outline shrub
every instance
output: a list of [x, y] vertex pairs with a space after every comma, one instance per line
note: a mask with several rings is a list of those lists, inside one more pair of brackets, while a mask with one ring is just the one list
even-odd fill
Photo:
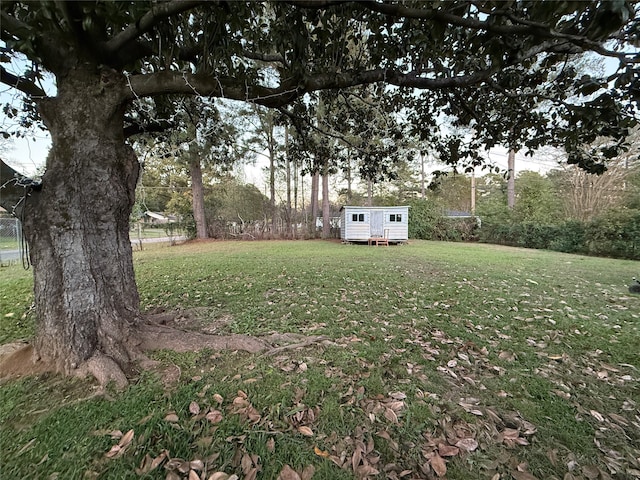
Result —
[[437, 209], [431, 201], [420, 199], [419, 200], [415, 200], [410, 203], [410, 211], [408, 229], [409, 238], [422, 239], [432, 239], [435, 231], [437, 222], [440, 216], [437, 211]]
[[556, 230], [555, 238], [552, 239], [548, 248], [552, 250], [568, 253], [587, 253], [586, 240], [586, 228], [583, 222], [573, 221], [567, 221], [560, 225]]
[[538, 249], [546, 249], [564, 252], [632, 259], [640, 259], [640, 210], [628, 209], [610, 210], [587, 224], [573, 220], [549, 225], [530, 222], [503, 222], [488, 220], [483, 222], [482, 227], [479, 232], [479, 240], [483, 242]]
[[467, 241], [476, 240], [477, 222], [475, 218], [448, 218], [441, 215], [439, 208], [430, 201], [421, 199], [410, 202], [409, 231], [409, 237], [417, 239], [451, 241]]
[[608, 212], [596, 218], [589, 223], [586, 230], [586, 243], [589, 254], [595, 255], [634, 259], [640, 259], [640, 210], [630, 209], [616, 209]]

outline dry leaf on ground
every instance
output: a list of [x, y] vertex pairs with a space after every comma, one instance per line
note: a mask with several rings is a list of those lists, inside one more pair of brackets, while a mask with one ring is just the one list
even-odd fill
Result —
[[445, 475], [447, 471], [446, 463], [445, 460], [436, 453], [430, 458], [430, 464], [433, 469], [438, 476], [441, 477]]

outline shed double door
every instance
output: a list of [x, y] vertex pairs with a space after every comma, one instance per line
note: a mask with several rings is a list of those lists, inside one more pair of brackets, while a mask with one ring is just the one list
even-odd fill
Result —
[[370, 237], [382, 237], [384, 234], [384, 211], [377, 211], [373, 210], [375, 211], [371, 211], [370, 230]]

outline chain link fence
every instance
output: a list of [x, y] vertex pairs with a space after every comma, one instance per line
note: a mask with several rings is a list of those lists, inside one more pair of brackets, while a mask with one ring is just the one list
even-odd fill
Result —
[[23, 243], [21, 242], [22, 234], [21, 224], [19, 220], [12, 217], [0, 217], [0, 266], [6, 266], [20, 262], [23, 254]]

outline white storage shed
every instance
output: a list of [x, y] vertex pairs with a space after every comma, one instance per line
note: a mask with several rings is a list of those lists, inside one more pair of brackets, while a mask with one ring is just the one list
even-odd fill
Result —
[[342, 240], [348, 242], [366, 242], [373, 238], [384, 237], [390, 242], [399, 243], [408, 241], [408, 206], [364, 207], [360, 206], [344, 206], [341, 210], [340, 232]]

